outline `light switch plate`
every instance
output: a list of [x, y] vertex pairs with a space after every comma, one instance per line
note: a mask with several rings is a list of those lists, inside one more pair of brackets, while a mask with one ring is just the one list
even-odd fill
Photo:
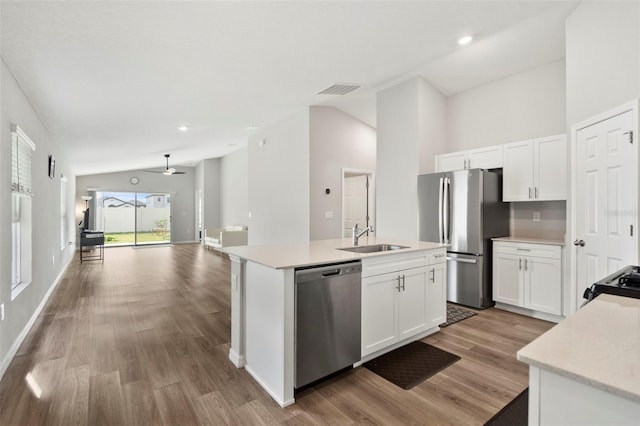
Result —
[[331, 211], [325, 211], [325, 219], [333, 219], [333, 212]]
[[533, 212], [533, 222], [540, 222], [540, 212]]
[[4, 321], [5, 315], [4, 307], [4, 303], [3, 303], [1, 304], [0, 305], [0, 321]]

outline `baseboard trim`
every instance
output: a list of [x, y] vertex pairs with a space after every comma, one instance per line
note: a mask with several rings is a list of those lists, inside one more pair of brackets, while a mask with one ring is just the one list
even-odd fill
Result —
[[251, 369], [251, 367], [245, 364], [244, 368], [260, 385], [275, 401], [278, 404], [283, 408], [284, 408], [295, 403], [295, 399], [293, 398], [288, 400], [284, 400], [283, 396], [274, 391]]
[[529, 309], [496, 302], [495, 304], [495, 308], [518, 314], [526, 316], [551, 322], [558, 323], [565, 319], [563, 316], [554, 315]]
[[0, 364], [0, 380], [2, 379], [12, 360], [43, 309], [47, 302], [50, 296], [61, 280], [62, 276], [65, 274], [68, 267], [74, 259], [74, 255], [70, 257], [48, 290], [40, 303], [19, 335], [17, 336], [10, 349]]

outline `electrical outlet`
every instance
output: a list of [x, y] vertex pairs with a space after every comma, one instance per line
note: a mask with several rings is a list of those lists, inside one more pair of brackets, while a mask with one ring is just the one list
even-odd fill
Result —
[[333, 219], [334, 216], [332, 211], [325, 211], [325, 219]]
[[52, 259], [51, 261], [52, 265], [55, 265], [55, 255], [52, 255]]
[[533, 212], [533, 222], [540, 222], [540, 212]]
[[4, 321], [5, 315], [4, 307], [4, 303], [1, 303], [0, 306], [0, 322], [3, 321]]

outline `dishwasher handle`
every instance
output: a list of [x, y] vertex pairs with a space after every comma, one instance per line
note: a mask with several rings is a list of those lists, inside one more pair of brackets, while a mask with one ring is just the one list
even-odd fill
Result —
[[360, 274], [362, 270], [361, 262], [352, 262], [336, 264], [321, 265], [297, 269], [295, 271], [295, 282], [298, 283], [308, 282], [333, 277], [355, 274]]

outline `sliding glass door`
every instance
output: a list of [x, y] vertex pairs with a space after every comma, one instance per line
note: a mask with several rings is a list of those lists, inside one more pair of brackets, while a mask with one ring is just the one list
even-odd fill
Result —
[[138, 245], [171, 243], [171, 195], [166, 193], [105, 192], [96, 192], [94, 205], [96, 209], [95, 216], [96, 229], [102, 229], [105, 234], [105, 245]]

